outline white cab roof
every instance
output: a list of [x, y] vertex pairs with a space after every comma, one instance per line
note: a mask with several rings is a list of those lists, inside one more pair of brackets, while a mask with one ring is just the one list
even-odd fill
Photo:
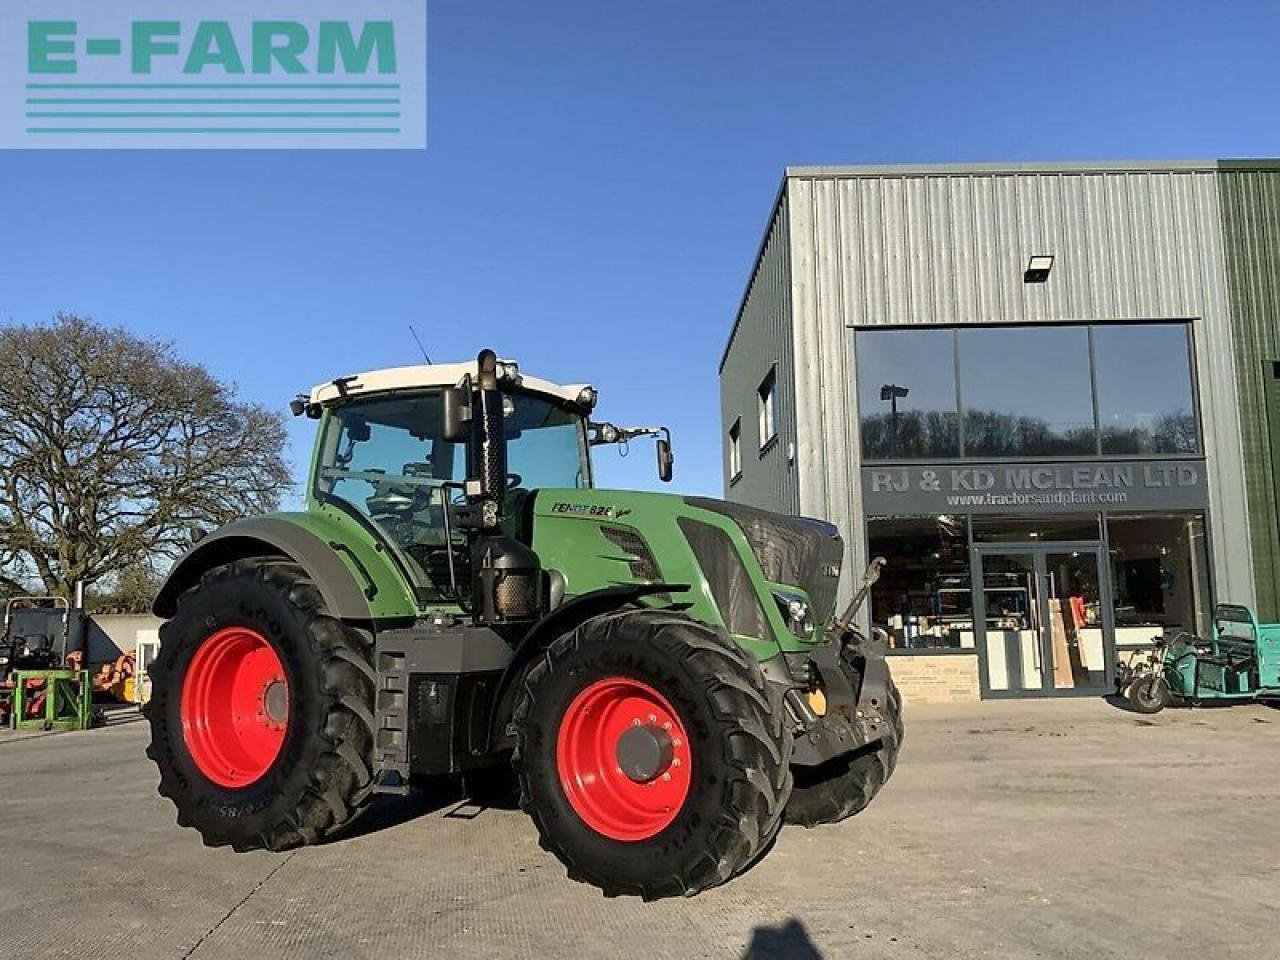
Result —
[[[455, 386], [467, 374], [476, 375], [478, 365], [474, 361], [465, 363], [421, 364], [364, 372], [349, 378], [343, 377], [346, 395], [364, 395], [404, 389]], [[575, 401], [587, 384], [560, 385], [521, 373], [520, 385], [523, 389], [569, 401]], [[344, 395], [336, 381], [328, 381], [311, 388], [309, 402], [322, 404], [336, 400]]]

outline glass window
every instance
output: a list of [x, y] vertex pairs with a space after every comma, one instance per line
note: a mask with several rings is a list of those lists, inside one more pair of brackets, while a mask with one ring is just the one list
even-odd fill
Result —
[[886, 631], [894, 649], [961, 649], [974, 647], [971, 588], [964, 516], [868, 518], [869, 556], [886, 558], [887, 563], [871, 592], [871, 617], [874, 625]]
[[[461, 497], [459, 489], [444, 484], [465, 481], [467, 469], [465, 444], [439, 440], [440, 402], [438, 391], [424, 391], [409, 395], [356, 399], [334, 409], [326, 426], [316, 484], [317, 492], [343, 501], [367, 518], [417, 566], [426, 600], [445, 599], [450, 582], [445, 530], [445, 505]], [[518, 520], [517, 502], [533, 488], [588, 487], [589, 479], [585, 429], [581, 417], [538, 396], [515, 393], [504, 397], [509, 475], [507, 515]], [[458, 530], [453, 528], [455, 570], [467, 562]]]
[[524, 490], [548, 488], [581, 488], [589, 486], [585, 429], [581, 417], [540, 397], [523, 394], [513, 394], [503, 398], [506, 409], [506, 435], [508, 439], [508, 467], [513, 485]]
[[776, 435], [775, 409], [776, 405], [776, 368], [771, 368], [768, 374], [758, 389], [758, 419], [759, 443], [761, 448], [767, 445]]
[[955, 378], [954, 331], [947, 329], [858, 331], [856, 342], [857, 387], [859, 405], [862, 455], [867, 459], [930, 459], [953, 458], [960, 455]]
[[1097, 513], [1083, 514], [1036, 517], [1035, 518], [974, 515], [972, 519], [972, 535], [975, 543], [1078, 541], [1097, 541], [1102, 537]]
[[1127, 517], [1110, 516], [1106, 519], [1115, 610], [1116, 642], [1121, 645], [1149, 643], [1153, 636], [1184, 630], [1208, 636], [1209, 607], [1208, 564], [1203, 516], [1199, 514]]
[[408, 555], [431, 586], [432, 600], [443, 598], [449, 584], [443, 513], [450, 493], [442, 484], [466, 479], [466, 446], [437, 439], [441, 404], [435, 391], [407, 396], [355, 401], [336, 408], [328, 421], [317, 480], [318, 491], [346, 502], [369, 520]]
[[966, 328], [958, 332], [961, 397], [964, 405], [965, 456], [974, 457], [1029, 457], [1087, 455], [1096, 453], [1096, 445], [1087, 328], [1080, 326]]
[[1092, 332], [1102, 452], [1110, 455], [1193, 454], [1200, 450], [1193, 394], [1188, 329], [1185, 324], [1137, 324], [1129, 325], [1099, 325]]
[[731, 481], [739, 477], [742, 472], [741, 449], [741, 419], [739, 418], [732, 425], [729, 432], [729, 471]]

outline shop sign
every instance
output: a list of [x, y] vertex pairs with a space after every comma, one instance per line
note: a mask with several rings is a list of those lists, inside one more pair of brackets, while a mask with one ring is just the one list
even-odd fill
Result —
[[1197, 460], [954, 464], [933, 464], [863, 467], [861, 492], [866, 515], [961, 513], [1003, 513], [1026, 514], [1108, 510], [1165, 510], [1204, 509], [1207, 503], [1204, 462]]

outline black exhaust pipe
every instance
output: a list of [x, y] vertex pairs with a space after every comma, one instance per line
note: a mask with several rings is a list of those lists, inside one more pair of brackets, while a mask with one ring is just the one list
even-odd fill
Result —
[[469, 455], [468, 501], [479, 511], [470, 549], [472, 576], [473, 615], [479, 623], [493, 625], [537, 620], [542, 613], [543, 577], [537, 553], [502, 530], [508, 473], [504, 397], [500, 383], [498, 359], [493, 350], [485, 349], [478, 354]]

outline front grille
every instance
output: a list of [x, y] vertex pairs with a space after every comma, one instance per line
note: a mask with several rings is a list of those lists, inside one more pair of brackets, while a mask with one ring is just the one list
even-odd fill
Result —
[[702, 522], [681, 518], [678, 522], [708, 583], [714, 600], [727, 629], [737, 635], [765, 639], [770, 636], [759, 598], [739, 555], [728, 535], [718, 528]]
[[824, 624], [833, 613], [843, 554], [843, 543], [835, 526], [820, 520], [787, 516], [739, 504], [707, 498], [690, 497], [685, 500], [691, 506], [729, 517], [738, 525], [751, 546], [765, 576], [770, 582], [800, 587], [809, 595], [814, 625]]
[[605, 524], [599, 528], [602, 535], [625, 554], [631, 575], [637, 579], [656, 582], [661, 579], [656, 561], [647, 543], [640, 535], [630, 528]]

